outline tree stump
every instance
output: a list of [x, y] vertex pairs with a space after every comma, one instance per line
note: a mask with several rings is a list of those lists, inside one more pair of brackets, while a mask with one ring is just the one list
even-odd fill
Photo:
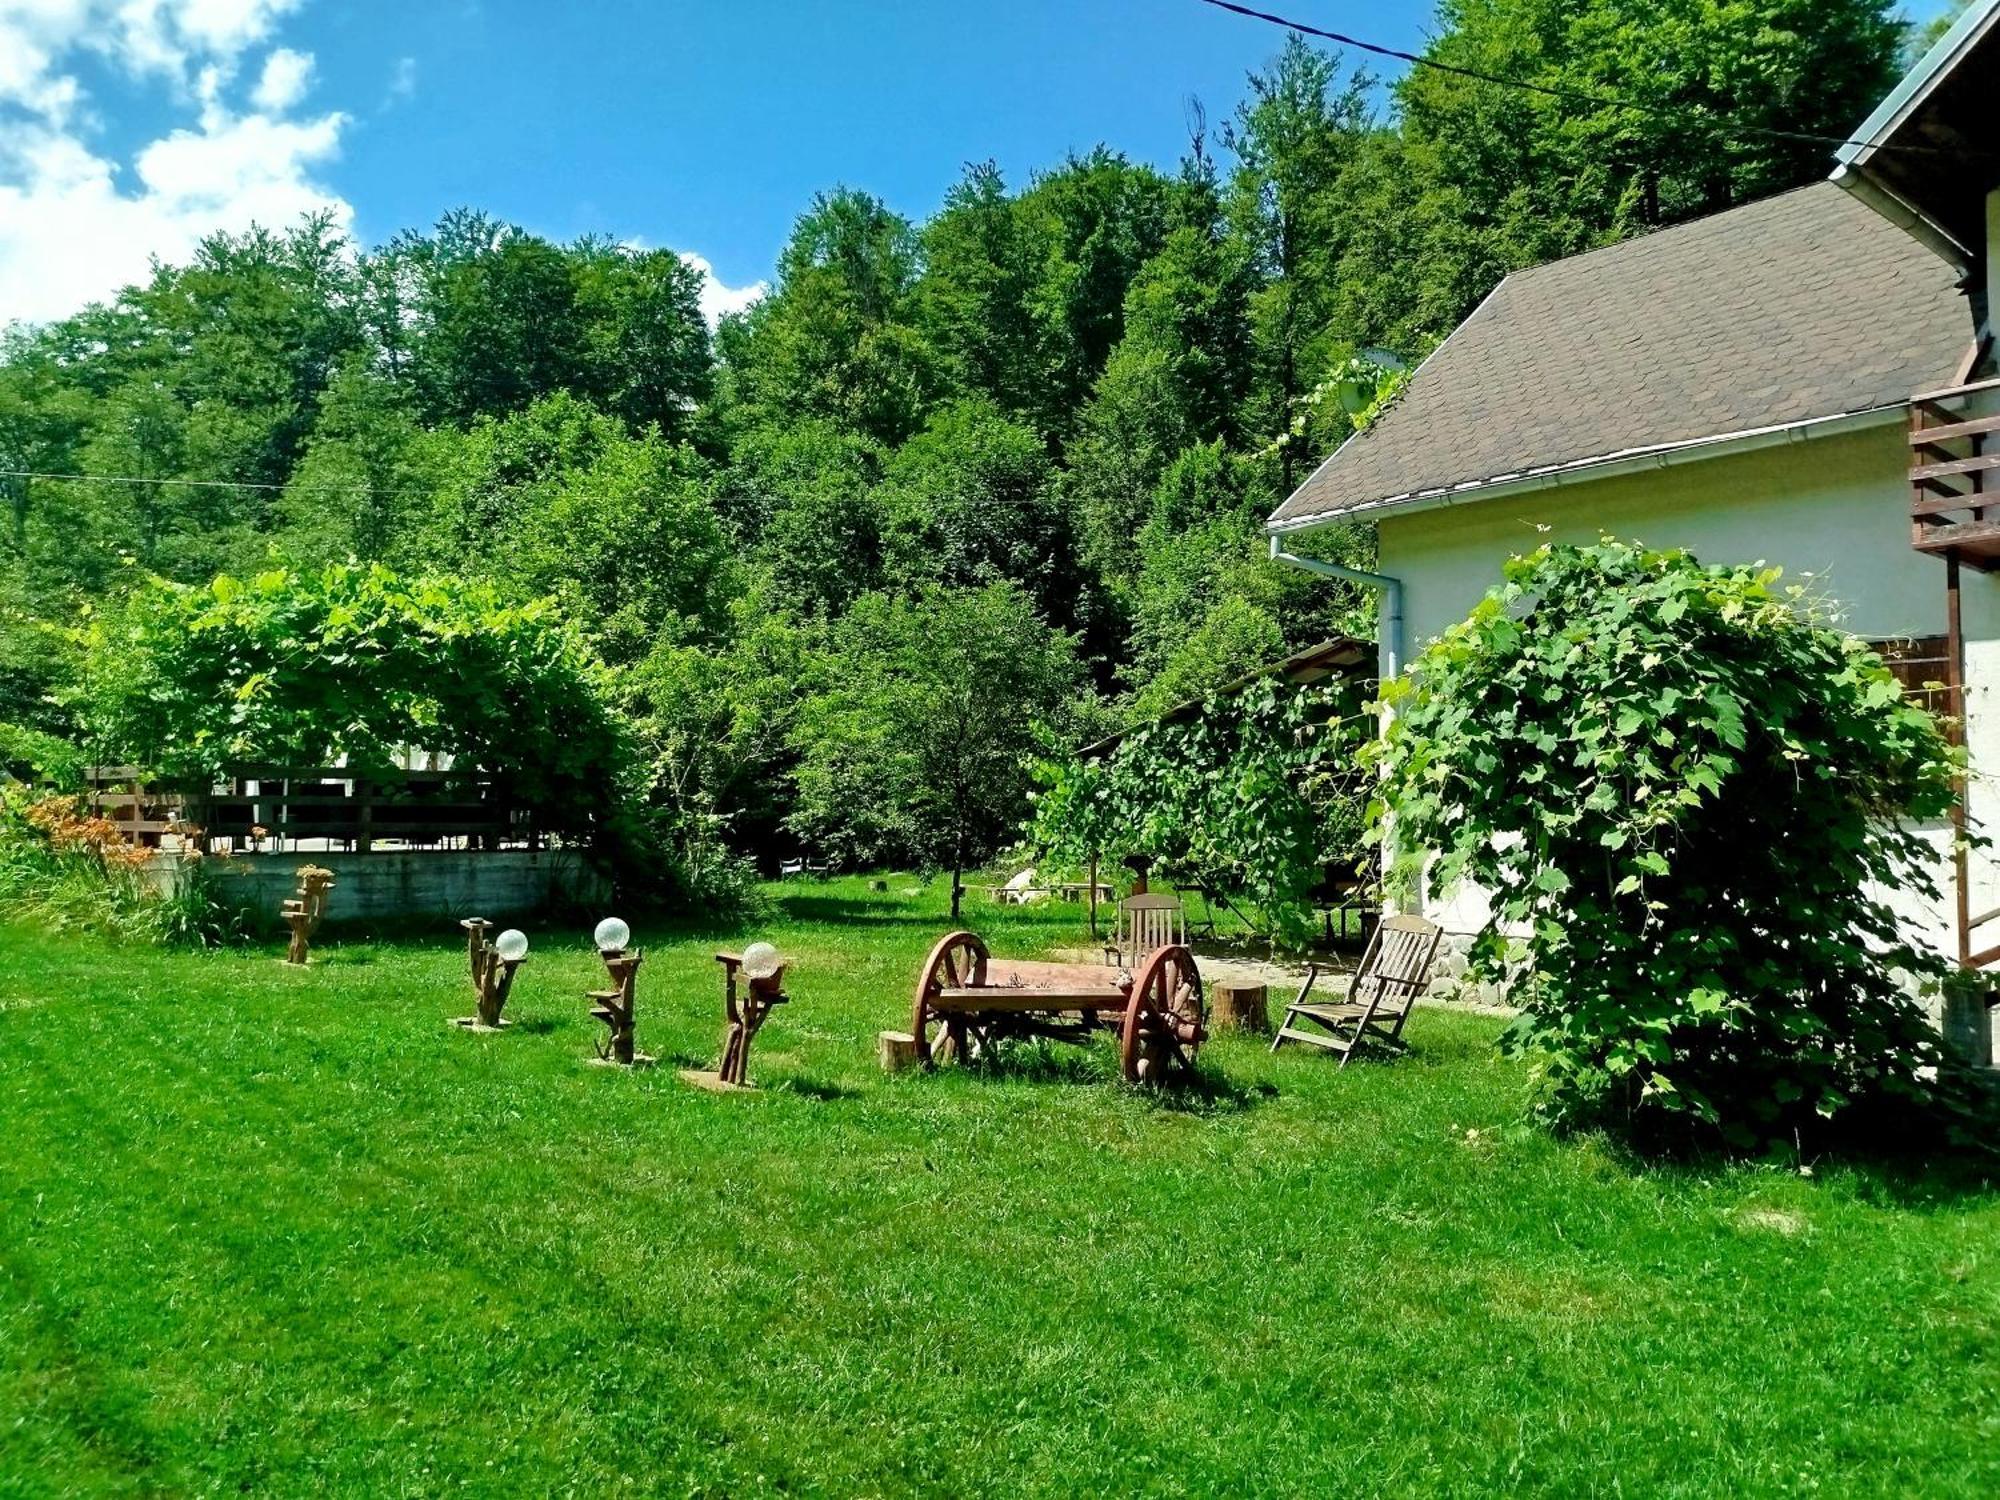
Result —
[[920, 1064], [917, 1048], [917, 1039], [912, 1033], [885, 1030], [878, 1033], [878, 1055], [882, 1071], [893, 1073], [916, 1067]]
[[1222, 980], [1211, 987], [1214, 1026], [1219, 1030], [1266, 1033], [1270, 1030], [1267, 986], [1246, 981]]

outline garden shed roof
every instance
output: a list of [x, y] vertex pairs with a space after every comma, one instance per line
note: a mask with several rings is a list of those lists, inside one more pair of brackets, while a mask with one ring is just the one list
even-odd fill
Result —
[[1508, 276], [1422, 365], [1401, 397], [1371, 428], [1346, 442], [1284, 502], [1269, 523], [1276, 532], [1450, 498], [1501, 484], [1588, 476], [1604, 466], [1736, 441], [1813, 422], [1899, 408], [1914, 391], [1947, 385], [1971, 340], [1971, 323], [1950, 266], [1832, 183], [1820, 183]]

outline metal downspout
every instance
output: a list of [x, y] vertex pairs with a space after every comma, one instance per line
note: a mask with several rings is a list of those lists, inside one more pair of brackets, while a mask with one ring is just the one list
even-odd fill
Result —
[[1280, 535], [1272, 534], [1269, 538], [1270, 558], [1319, 575], [1340, 579], [1379, 591], [1378, 624], [1379, 674], [1384, 681], [1399, 675], [1403, 662], [1403, 583], [1396, 577], [1353, 568], [1342, 564], [1301, 556], [1285, 550]]

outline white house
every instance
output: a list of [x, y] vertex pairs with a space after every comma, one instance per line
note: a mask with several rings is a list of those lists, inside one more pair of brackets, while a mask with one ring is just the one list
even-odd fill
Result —
[[[1588, 541], [1605, 532], [1721, 562], [1765, 561], [1814, 579], [1844, 607], [1846, 628], [1893, 647], [1906, 683], [1941, 680], [1961, 699], [1974, 775], [1966, 816], [2000, 833], [2000, 782], [1977, 775], [2000, 760], [2000, 576], [2000, 487], [1986, 513], [1987, 475], [2000, 479], [2000, 394], [1991, 341], [2000, 212], [2000, 0], [1979, 0], [1840, 150], [1832, 180], [1507, 277], [1422, 365], [1399, 402], [1312, 474], [1268, 521], [1273, 556], [1326, 571], [1312, 556], [1315, 529], [1365, 518], [1377, 526], [1380, 644], [1385, 673], [1475, 604], [1510, 555], [1551, 540]], [[1966, 963], [2000, 963], [2000, 871], [1990, 853], [1954, 861], [1949, 829], [1937, 830], [1945, 910], [1904, 900], [1905, 919]], [[1462, 893], [1437, 914], [1448, 930], [1470, 931], [1485, 915], [1476, 893]]]

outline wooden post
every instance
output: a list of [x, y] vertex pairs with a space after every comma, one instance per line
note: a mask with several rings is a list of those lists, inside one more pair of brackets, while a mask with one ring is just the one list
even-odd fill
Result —
[[[1960, 747], [1966, 744], [1963, 641], [1961, 615], [1960, 559], [1955, 549], [1946, 554], [1947, 683], [1949, 712], [1953, 720], [1952, 739]], [[1955, 796], [1951, 815], [1954, 851], [1954, 902], [1958, 963], [1969, 968], [1972, 952], [1967, 834], [1968, 780], [1962, 775], [1955, 780]]]
[[358, 820], [358, 829], [356, 841], [357, 852], [365, 854], [372, 852], [373, 834], [374, 790], [372, 780], [357, 778], [355, 784]]
[[1095, 941], [1099, 936], [1098, 908], [1099, 864], [1098, 852], [1094, 848], [1090, 856], [1088, 873], [1089, 889], [1089, 925], [1091, 938]]
[[589, 1014], [606, 1025], [608, 1034], [597, 1042], [597, 1061], [606, 1064], [628, 1066], [649, 1066], [654, 1060], [635, 1051], [636, 972], [643, 961], [643, 953], [608, 950], [601, 955], [614, 987], [608, 990], [589, 992], [588, 998], [596, 1003]]
[[878, 1033], [878, 1058], [883, 1071], [893, 1073], [916, 1067], [919, 1063], [916, 1038], [912, 1033], [885, 1030]]
[[1268, 1010], [1268, 993], [1266, 985], [1245, 981], [1223, 980], [1215, 983], [1211, 991], [1214, 1004], [1215, 1027], [1219, 1030], [1266, 1033], [1270, 1030]]

